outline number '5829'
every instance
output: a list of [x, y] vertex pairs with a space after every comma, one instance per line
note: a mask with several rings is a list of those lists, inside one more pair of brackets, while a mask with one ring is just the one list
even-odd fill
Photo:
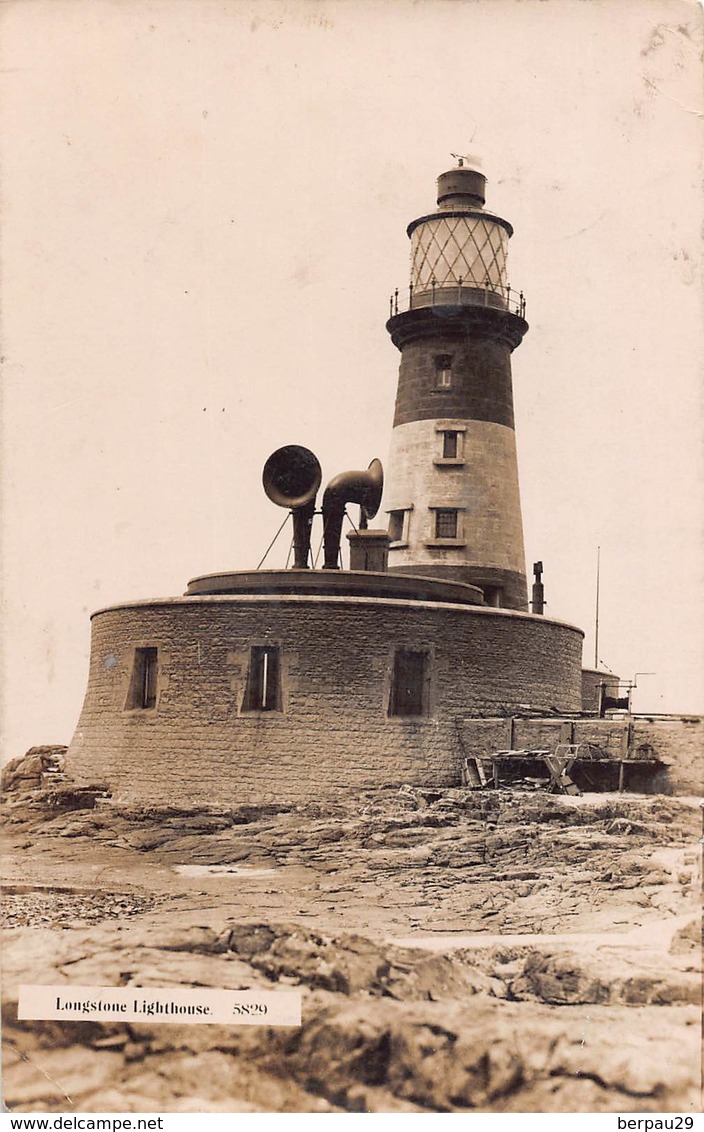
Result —
[[267, 1005], [262, 1003], [235, 1003], [232, 1008], [233, 1015], [238, 1016], [254, 1016], [267, 1014]]

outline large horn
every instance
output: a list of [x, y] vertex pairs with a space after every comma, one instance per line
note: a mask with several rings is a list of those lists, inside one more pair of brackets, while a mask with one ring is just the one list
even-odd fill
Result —
[[326, 488], [323, 498], [324, 548], [324, 569], [338, 569], [340, 541], [343, 517], [346, 503], [350, 502], [359, 504], [361, 508], [361, 517], [360, 526], [364, 528], [368, 519], [373, 518], [377, 513], [381, 500], [383, 488], [383, 470], [381, 462], [374, 458], [366, 471], [351, 471], [342, 473], [332, 479]]
[[297, 445], [287, 445], [276, 450], [266, 461], [262, 476], [263, 486], [268, 497], [279, 506], [290, 508], [293, 516], [294, 536], [294, 568], [305, 569], [309, 566], [310, 532], [315, 509], [315, 498], [322, 479], [321, 467], [315, 455], [307, 448]]

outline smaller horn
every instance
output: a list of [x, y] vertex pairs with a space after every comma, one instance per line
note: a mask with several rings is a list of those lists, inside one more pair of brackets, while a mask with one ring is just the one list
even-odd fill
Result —
[[346, 503], [350, 502], [359, 504], [362, 510], [360, 525], [364, 529], [367, 521], [375, 516], [379, 508], [383, 490], [383, 470], [381, 462], [374, 458], [366, 471], [351, 471], [342, 473], [331, 480], [325, 490], [323, 498], [324, 548], [324, 569], [337, 569], [338, 565], [342, 522]]
[[359, 502], [363, 509], [366, 520], [373, 519], [378, 512], [383, 492], [384, 477], [382, 464], [380, 460], [375, 457], [370, 464], [366, 473], [367, 478], [363, 490], [365, 498]]
[[278, 449], [268, 458], [264, 466], [262, 477], [265, 493], [276, 505], [290, 508], [293, 517], [294, 537], [294, 568], [305, 569], [309, 567], [310, 534], [315, 508], [315, 498], [322, 479], [321, 467], [315, 455], [307, 448], [297, 445], [289, 445]]

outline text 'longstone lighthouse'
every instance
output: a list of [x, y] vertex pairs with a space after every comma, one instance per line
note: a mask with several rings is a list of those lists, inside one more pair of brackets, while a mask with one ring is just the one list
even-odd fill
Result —
[[437, 211], [414, 220], [407, 229], [411, 242], [411, 278], [408, 293], [393, 295], [388, 330], [401, 358], [387, 482], [391, 571], [453, 579], [481, 587], [487, 604], [518, 610], [527, 610], [525, 559], [517, 468], [510, 356], [527, 331], [523, 295], [512, 292], [507, 283], [507, 249], [513, 229], [507, 221], [485, 210], [485, 175], [461, 158], [459, 166], [438, 178]]

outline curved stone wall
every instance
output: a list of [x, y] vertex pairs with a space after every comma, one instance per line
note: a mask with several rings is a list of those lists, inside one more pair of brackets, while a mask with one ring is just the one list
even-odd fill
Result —
[[618, 697], [620, 682], [618, 675], [593, 668], [582, 668], [582, 710], [597, 713], [599, 709], [599, 686], [605, 683], [608, 696]]
[[[66, 771], [81, 782], [108, 782], [117, 798], [159, 803], [232, 803], [315, 799], [337, 790], [376, 784], [456, 785], [463, 756], [456, 722], [467, 716], [496, 715], [527, 706], [545, 712], [580, 709], [582, 631], [548, 619], [509, 611], [434, 602], [355, 597], [261, 595], [192, 597], [117, 606], [93, 615], [89, 682], [81, 717], [67, 755]], [[409, 649], [427, 658], [423, 714], [390, 716], [395, 653]], [[253, 650], [275, 650], [280, 692], [276, 710], [247, 710], [248, 676]], [[140, 707], [134, 672], [145, 657], [157, 658], [155, 684]]]

